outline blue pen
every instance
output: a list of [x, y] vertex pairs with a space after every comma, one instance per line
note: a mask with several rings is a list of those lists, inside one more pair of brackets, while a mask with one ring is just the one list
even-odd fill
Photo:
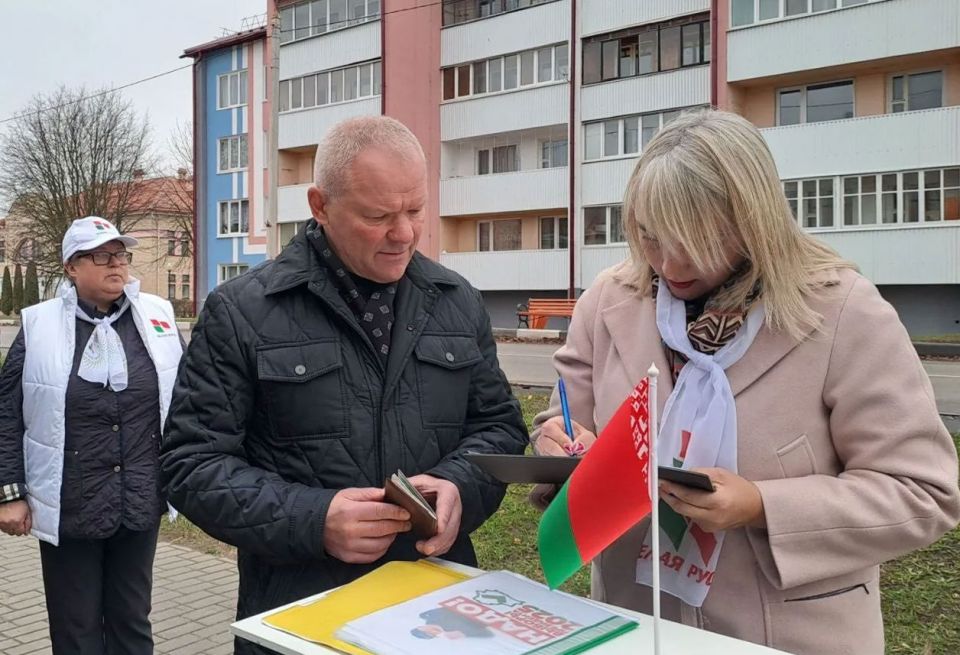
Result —
[[574, 439], [574, 435], [565, 385], [563, 380], [561, 377], [558, 382], [558, 388], [565, 430], [571, 441]]

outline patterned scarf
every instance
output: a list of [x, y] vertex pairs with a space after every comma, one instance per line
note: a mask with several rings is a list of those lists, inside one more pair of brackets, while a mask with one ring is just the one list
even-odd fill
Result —
[[84, 348], [77, 375], [83, 380], [109, 387], [116, 392], [124, 391], [128, 384], [128, 375], [127, 360], [121, 338], [112, 326], [130, 307], [129, 298], [124, 297], [121, 307], [112, 314], [99, 317], [90, 317], [78, 303], [75, 312], [76, 318], [95, 326]]
[[[733, 338], [743, 324], [748, 312], [761, 293], [762, 287], [759, 280], [748, 295], [743, 306], [735, 311], [724, 310], [718, 307], [715, 299], [721, 292], [730, 288], [739, 282], [749, 271], [749, 264], [744, 264], [733, 273], [730, 278], [704, 300], [686, 301], [687, 327], [687, 335], [693, 348], [699, 352], [709, 355], [713, 355]], [[685, 356], [664, 344], [665, 350], [673, 381], [676, 382], [683, 367], [688, 361]], [[656, 302], [659, 286], [659, 276], [652, 274], [652, 296]]]
[[[330, 246], [323, 229], [313, 222], [308, 228], [307, 233], [308, 240], [319, 255], [324, 263], [333, 273], [333, 279], [341, 296], [353, 312], [359, 324], [369, 338], [382, 362], [385, 363], [390, 349], [392, 329], [394, 318], [393, 308], [396, 295], [397, 283], [384, 285], [354, 277]], [[369, 292], [364, 295], [359, 287], [358, 280]]]

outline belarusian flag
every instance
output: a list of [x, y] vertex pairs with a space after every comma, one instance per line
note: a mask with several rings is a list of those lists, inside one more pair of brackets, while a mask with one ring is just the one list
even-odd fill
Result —
[[548, 585], [554, 589], [651, 512], [648, 478], [649, 443], [649, 381], [645, 377], [621, 405], [545, 512], [539, 524], [538, 542], [541, 562]]

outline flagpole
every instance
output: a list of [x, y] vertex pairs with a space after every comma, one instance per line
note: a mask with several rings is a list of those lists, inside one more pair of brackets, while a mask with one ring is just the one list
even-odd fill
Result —
[[648, 404], [650, 445], [649, 446], [649, 496], [651, 500], [651, 518], [652, 580], [654, 635], [654, 655], [660, 655], [660, 583], [659, 510], [657, 441], [658, 433], [658, 411], [657, 380], [659, 371], [653, 362], [647, 372], [649, 381], [648, 392]]

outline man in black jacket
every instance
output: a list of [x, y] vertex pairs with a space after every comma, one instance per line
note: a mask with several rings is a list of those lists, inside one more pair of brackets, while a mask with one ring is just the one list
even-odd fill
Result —
[[[210, 535], [239, 547], [239, 619], [345, 583], [390, 560], [437, 556], [467, 564], [477, 564], [469, 535], [498, 509], [505, 487], [462, 458], [466, 451], [521, 454], [528, 439], [522, 415], [499, 366], [489, 321], [480, 296], [463, 278], [415, 252], [424, 221], [427, 196], [425, 157], [415, 137], [400, 123], [387, 117], [363, 117], [336, 125], [317, 149], [316, 182], [307, 194], [313, 217], [276, 259], [220, 286], [208, 296], [178, 378], [161, 453], [161, 477], [171, 503]], [[384, 501], [383, 481], [399, 469], [436, 505], [439, 534], [419, 541], [410, 532], [409, 513]], [[264, 653], [261, 647], [237, 640], [236, 653]]]

